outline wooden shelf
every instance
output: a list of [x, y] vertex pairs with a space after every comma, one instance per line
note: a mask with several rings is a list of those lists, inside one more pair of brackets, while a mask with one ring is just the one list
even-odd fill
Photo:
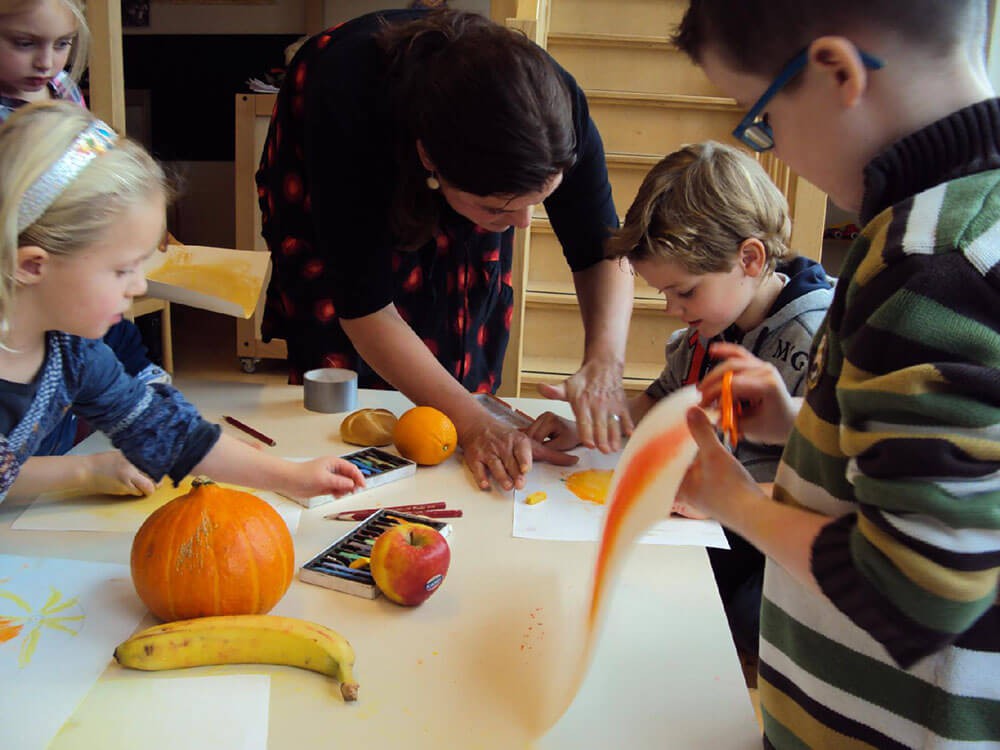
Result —
[[678, 52], [667, 37], [622, 34], [550, 32], [548, 36], [548, 47], [563, 45], [591, 48], [598, 47], [622, 47], [655, 49], [670, 52]]
[[662, 108], [672, 108], [690, 110], [715, 110], [737, 112], [741, 111], [735, 100], [725, 97], [705, 96], [678, 94], [665, 94], [647, 93], [627, 91], [590, 90], [585, 92], [588, 101], [591, 105], [604, 104], [635, 106], [644, 106]]
[[[577, 306], [577, 300], [574, 286], [556, 282], [546, 283], [533, 283], [525, 292], [525, 303], [531, 305], [562, 305]], [[664, 302], [662, 298], [636, 294], [633, 299], [633, 309], [662, 311], [664, 307]]]
[[[577, 359], [550, 357], [525, 357], [523, 361], [522, 376], [529, 379], [533, 382], [559, 382], [569, 377], [577, 371], [580, 363]], [[632, 362], [625, 365], [625, 379], [633, 385], [640, 384], [643, 389], [660, 375], [663, 369], [663, 364], [659, 362], [653, 363]], [[543, 380], [538, 378], [548, 378]]]

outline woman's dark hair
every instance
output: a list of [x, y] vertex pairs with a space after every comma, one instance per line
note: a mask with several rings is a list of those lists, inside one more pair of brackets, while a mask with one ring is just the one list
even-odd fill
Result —
[[442, 10], [402, 24], [386, 24], [376, 38], [387, 59], [392, 100], [400, 130], [396, 145], [401, 169], [391, 215], [393, 229], [405, 247], [416, 248], [428, 240], [437, 224], [441, 201], [425, 184], [427, 173], [419, 160], [415, 142], [419, 140], [442, 178], [459, 189], [477, 195], [518, 195], [538, 191], [555, 175], [571, 167], [575, 160], [576, 143], [571, 95], [563, 75], [549, 56], [520, 32], [499, 25], [476, 13]]

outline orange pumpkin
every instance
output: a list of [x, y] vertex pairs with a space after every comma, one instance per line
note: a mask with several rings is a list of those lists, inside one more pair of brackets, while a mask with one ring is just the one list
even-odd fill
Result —
[[195, 480], [192, 490], [162, 506], [148, 517], [135, 536], [131, 551], [131, 574], [138, 596], [159, 619], [169, 621], [206, 616], [238, 614], [264, 614], [270, 611], [286, 592], [294, 575], [294, 549], [291, 535], [285, 522], [273, 507], [255, 495], [222, 487], [207, 481]]

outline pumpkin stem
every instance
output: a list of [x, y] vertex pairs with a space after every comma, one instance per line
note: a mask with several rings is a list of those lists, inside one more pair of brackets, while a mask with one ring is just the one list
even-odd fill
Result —
[[206, 476], [196, 476], [192, 481], [192, 488], [197, 488], [202, 486], [214, 484], [214, 480], [213, 480]]

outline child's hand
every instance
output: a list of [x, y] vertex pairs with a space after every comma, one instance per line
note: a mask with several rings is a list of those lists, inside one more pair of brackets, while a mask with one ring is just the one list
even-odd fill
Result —
[[84, 458], [87, 469], [84, 484], [85, 491], [100, 494], [143, 496], [151, 494], [156, 488], [156, 484], [152, 479], [129, 462], [119, 450], [114, 450], [85, 456]]
[[788, 391], [780, 374], [774, 366], [757, 358], [740, 345], [725, 343], [712, 343], [708, 353], [714, 358], [724, 360], [707, 374], [698, 386], [702, 396], [701, 406], [706, 407], [717, 402], [721, 394], [723, 376], [726, 371], [733, 371], [732, 388], [734, 399], [739, 400], [741, 409], [738, 425], [740, 431], [749, 441], [774, 445], [780, 445], [786, 442], [802, 400], [793, 398]]
[[535, 419], [534, 423], [523, 429], [528, 437], [537, 442], [558, 450], [569, 450], [579, 445], [580, 441], [575, 422], [563, 418], [551, 412], [547, 411]]
[[725, 525], [730, 525], [730, 520], [749, 499], [762, 498], [763, 491], [744, 467], [717, 438], [713, 427], [707, 415], [700, 408], [691, 408], [687, 416], [687, 424], [698, 446], [698, 452], [679, 488], [672, 511], [690, 517], [700, 518], [709, 517], [716, 518]]
[[359, 468], [354, 464], [338, 457], [328, 456], [304, 462], [287, 462], [291, 465], [281, 486], [274, 489], [287, 497], [304, 499], [320, 495], [328, 494], [339, 497], [365, 486], [364, 478]]

